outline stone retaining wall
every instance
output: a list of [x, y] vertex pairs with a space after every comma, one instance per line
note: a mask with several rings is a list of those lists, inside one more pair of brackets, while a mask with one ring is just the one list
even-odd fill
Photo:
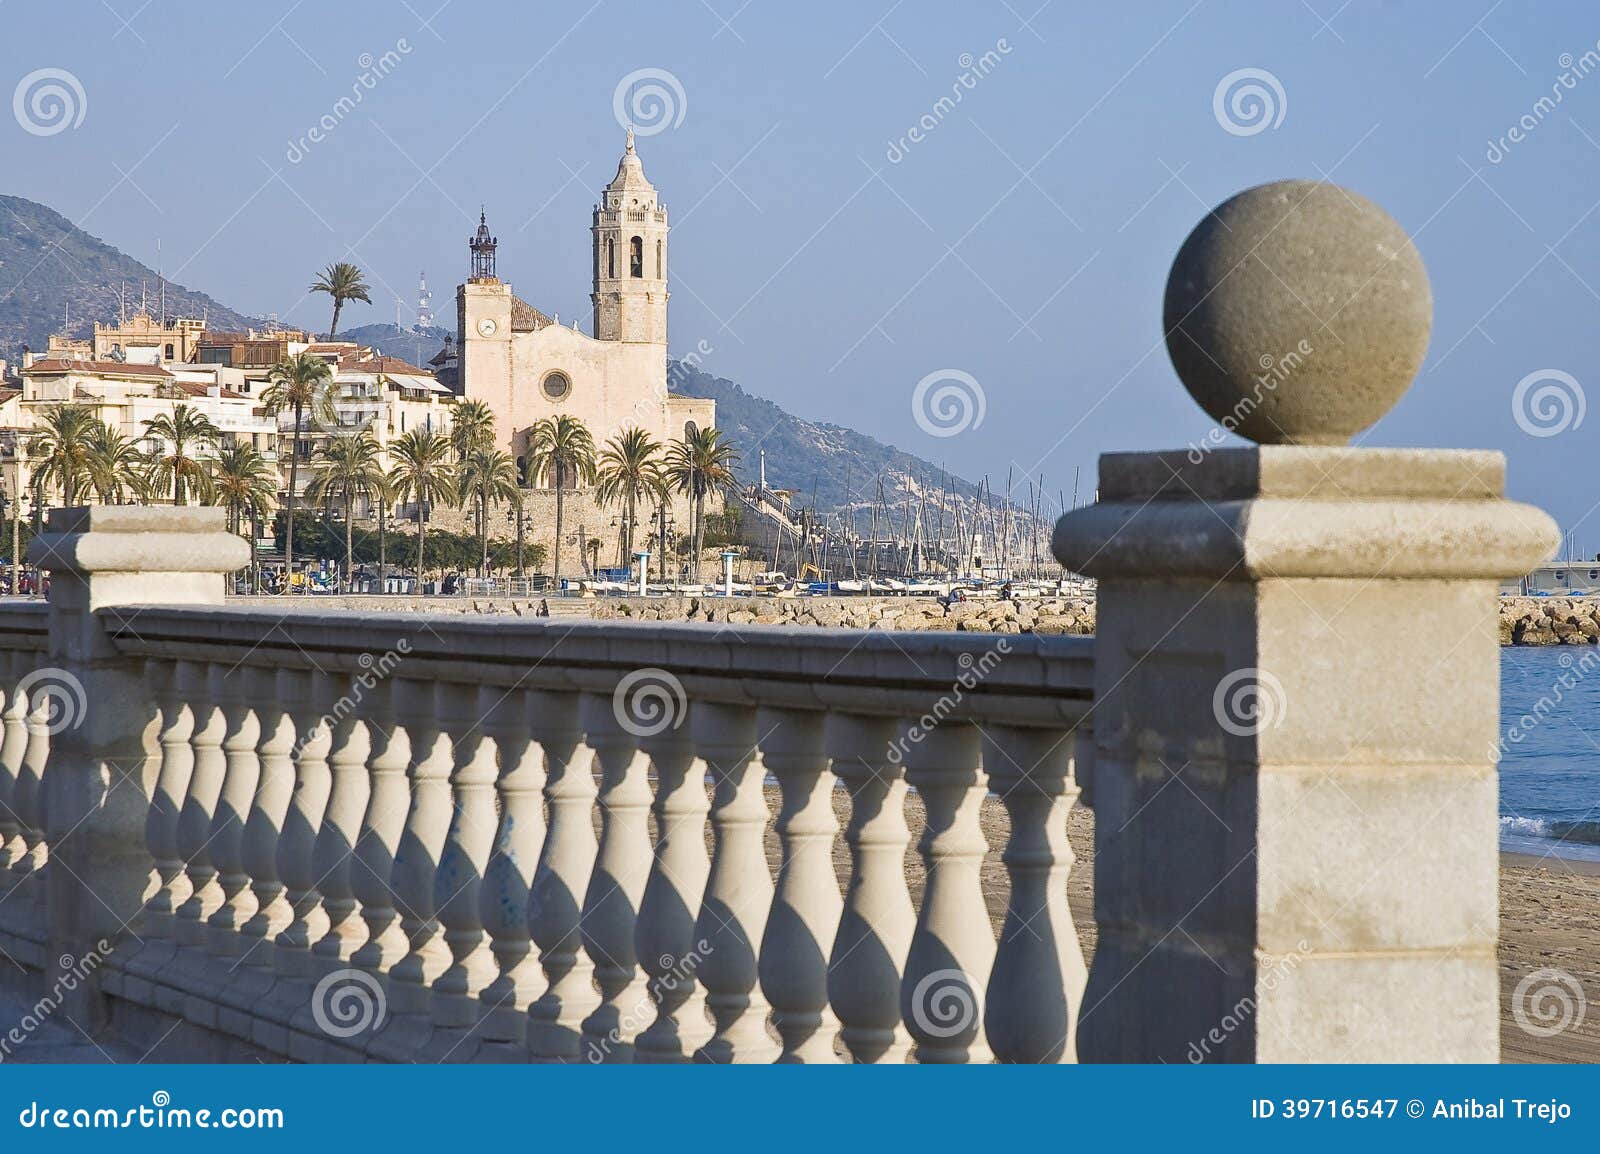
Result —
[[1088, 635], [1094, 632], [1095, 613], [1093, 601], [1078, 599], [1049, 599], [1021, 601], [970, 601], [947, 606], [933, 599], [904, 597], [754, 597], [737, 599], [687, 597], [679, 598], [607, 598], [594, 600], [592, 614], [595, 619], [618, 620], [725, 622], [732, 624], [765, 624], [915, 631], [945, 630]]

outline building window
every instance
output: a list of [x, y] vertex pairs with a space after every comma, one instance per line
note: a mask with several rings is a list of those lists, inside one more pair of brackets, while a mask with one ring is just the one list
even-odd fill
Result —
[[658, 239], [656, 247], [656, 275], [658, 279], [665, 279], [664, 260], [664, 242]]
[[614, 247], [614, 240], [608, 237], [605, 243], [606, 255], [607, 277], [614, 279], [616, 275], [615, 270]]
[[630, 239], [630, 275], [635, 278], [642, 278], [644, 274], [643, 269], [643, 246], [642, 237], [635, 236]]
[[563, 372], [555, 371], [548, 374], [543, 380], [541, 385], [544, 396], [549, 400], [557, 402], [565, 400], [570, 393], [571, 387], [570, 379]]
[[174, 357], [174, 345], [170, 343], [166, 343], [164, 350], [164, 358], [170, 362]]

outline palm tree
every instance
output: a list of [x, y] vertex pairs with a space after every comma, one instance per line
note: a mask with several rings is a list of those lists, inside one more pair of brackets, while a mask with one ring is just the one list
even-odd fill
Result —
[[355, 300], [370, 304], [370, 291], [361, 271], [355, 264], [348, 262], [336, 262], [328, 266], [309, 287], [308, 291], [327, 293], [333, 299], [333, 312], [328, 337], [330, 341], [334, 338], [342, 309], [346, 301]]
[[704, 505], [707, 497], [719, 493], [731, 493], [738, 485], [732, 469], [740, 459], [740, 455], [717, 428], [689, 426], [683, 437], [674, 440], [667, 451], [666, 472], [669, 483], [679, 491], [693, 497], [692, 547], [696, 582], [700, 582], [704, 527]]
[[620, 541], [623, 564], [631, 560], [633, 536], [639, 502], [644, 498], [665, 500], [669, 487], [660, 462], [661, 446], [645, 430], [635, 427], [621, 431], [608, 441], [597, 459], [597, 498], [604, 505], [620, 502], [624, 505], [624, 523]]
[[179, 402], [169, 413], [163, 413], [144, 421], [146, 435], [171, 445], [170, 451], [160, 455], [157, 467], [158, 475], [163, 482], [170, 476], [172, 488], [172, 504], [186, 505], [186, 484], [192, 481], [198, 489], [203, 486], [206, 472], [201, 463], [186, 451], [187, 447], [214, 444], [221, 439], [222, 433], [203, 411]]
[[452, 449], [446, 438], [430, 429], [409, 431], [390, 444], [389, 453], [395, 463], [388, 476], [388, 482], [394, 501], [415, 501], [418, 507], [417, 579], [421, 580], [423, 572], [426, 521], [424, 515], [424, 506], [453, 501], [456, 493], [456, 479], [451, 461]]
[[476, 398], [455, 402], [450, 437], [458, 462], [464, 461], [475, 449], [492, 446], [494, 442], [494, 414], [486, 403]]
[[379, 495], [388, 496], [388, 481], [380, 462], [381, 446], [368, 428], [355, 433], [335, 436], [320, 449], [312, 464], [315, 475], [306, 492], [308, 500], [315, 502], [328, 498], [341, 498], [344, 512], [346, 547], [345, 583], [347, 589], [353, 568], [353, 506], [358, 498], [370, 500]]
[[593, 482], [595, 467], [595, 447], [589, 430], [574, 417], [564, 414], [535, 421], [530, 431], [528, 471], [531, 477], [545, 476], [555, 488], [556, 509], [553, 575], [559, 585], [562, 538], [564, 489], [570, 484], [586, 485]]
[[267, 414], [275, 416], [285, 411], [293, 413], [289, 488], [286, 506], [286, 527], [285, 546], [286, 576], [293, 573], [294, 513], [302, 428], [305, 413], [309, 410], [314, 420], [331, 425], [336, 419], [332, 396], [332, 369], [326, 360], [303, 351], [282, 360], [269, 372], [269, 387], [260, 395]]
[[96, 428], [101, 423], [87, 406], [63, 403], [49, 406], [39, 416], [36, 431], [30, 436], [29, 453], [35, 463], [33, 482], [36, 491], [35, 506], [39, 508], [39, 498], [48, 486], [55, 485], [61, 490], [64, 506], [76, 505], [80, 485], [88, 480]]
[[216, 503], [227, 510], [229, 531], [239, 533], [247, 516], [253, 520], [264, 517], [276, 501], [278, 485], [276, 471], [261, 453], [249, 443], [221, 446], [209, 470], [211, 491]]
[[138, 445], [118, 430], [103, 422], [96, 422], [90, 433], [90, 446], [87, 464], [87, 480], [103, 504], [122, 503], [125, 497], [130, 495], [141, 501], [148, 499], [147, 460]]
[[470, 500], [476, 505], [482, 558], [479, 575], [487, 576], [489, 555], [487, 518], [490, 508], [505, 502], [520, 504], [521, 495], [515, 463], [509, 453], [485, 445], [474, 449], [460, 465], [457, 499], [463, 502]]

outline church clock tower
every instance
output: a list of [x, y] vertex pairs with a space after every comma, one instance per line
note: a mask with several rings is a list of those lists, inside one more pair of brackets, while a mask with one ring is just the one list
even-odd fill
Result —
[[593, 212], [593, 294], [594, 336], [601, 341], [667, 344], [667, 211], [658, 201], [655, 187], [645, 178], [631, 127], [615, 178], [602, 190], [602, 199]]

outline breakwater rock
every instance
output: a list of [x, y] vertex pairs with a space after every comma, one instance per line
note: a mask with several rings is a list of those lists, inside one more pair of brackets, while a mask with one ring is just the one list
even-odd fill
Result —
[[1501, 645], [1551, 646], [1556, 645], [1587, 645], [1600, 643], [1600, 598], [1570, 597], [1501, 597], [1499, 601], [1499, 631]]
[[929, 598], [890, 597], [718, 598], [686, 597], [678, 598], [605, 598], [592, 601], [594, 619], [777, 625], [913, 631], [967, 631], [1088, 635], [1094, 632], [1095, 610], [1093, 600], [1061, 598], [1020, 601], [968, 601], [948, 605]]

